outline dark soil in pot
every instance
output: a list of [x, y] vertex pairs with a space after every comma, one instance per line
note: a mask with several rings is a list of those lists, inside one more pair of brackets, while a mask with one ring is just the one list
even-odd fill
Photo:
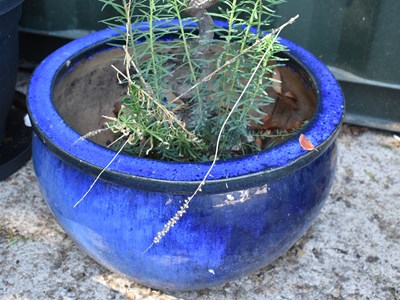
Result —
[[[119, 84], [116, 72], [110, 65], [116, 66], [122, 71], [123, 67], [121, 61], [123, 57], [123, 50], [115, 48], [95, 55], [89, 60], [83, 60], [74, 68], [74, 72], [67, 73], [63, 79], [56, 87], [54, 94], [54, 104], [67, 123], [83, 136], [96, 131], [105, 127], [106, 120], [101, 116], [114, 116], [116, 104], [126, 93], [126, 86]], [[312, 82], [294, 61], [288, 61], [286, 66], [276, 68], [282, 77], [282, 85], [278, 93], [272, 89], [268, 92], [276, 98], [276, 104], [261, 109], [269, 113], [263, 126], [255, 125], [253, 130], [290, 131], [298, 129], [301, 125], [311, 119], [317, 107], [317, 97]], [[89, 139], [101, 145], [106, 146], [116, 139], [110, 129], [93, 134], [89, 134]], [[268, 144], [273, 145], [283, 141], [291, 135], [286, 135], [282, 137], [273, 138]], [[175, 78], [171, 72], [171, 82]], [[263, 141], [255, 141], [266, 145]], [[173, 96], [173, 90], [169, 94]]]
[[[120, 55], [121, 49], [114, 49], [110, 51], [105, 51], [88, 60], [81, 63], [75, 67], [74, 72], [68, 73], [62, 81], [55, 89], [54, 104], [67, 123], [71, 125], [80, 135], [85, 135], [90, 132], [104, 127], [105, 119], [101, 116], [113, 116], [114, 105], [122, 96], [126, 94], [126, 86], [118, 84], [115, 70], [112, 69], [111, 64], [121, 66], [120, 62], [113, 60]], [[105, 131], [90, 137], [91, 140], [104, 146], [114, 139], [113, 134], [109, 131]]]

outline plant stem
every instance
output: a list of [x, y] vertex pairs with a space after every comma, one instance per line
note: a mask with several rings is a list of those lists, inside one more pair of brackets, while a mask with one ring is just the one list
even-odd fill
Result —
[[[183, 23], [183, 21], [180, 10], [179, 9], [179, 4], [177, 0], [173, 0], [174, 5], [174, 9], [175, 9], [178, 20], [185, 52], [186, 58], [190, 69], [191, 77], [192, 82], [197, 82], [197, 77], [196, 75], [197, 73], [193, 65], [188, 43], [187, 42], [187, 38]], [[190, 91], [195, 90], [198, 105], [197, 114], [198, 118], [203, 121], [204, 115], [202, 100], [200, 92], [198, 85], [191, 89], [192, 90]], [[184, 96], [188, 94], [188, 92], [181, 94], [181, 96]], [[200, 125], [202, 122], [201, 120]], [[196, 127], [195, 132], [197, 128]]]
[[[156, 62], [156, 59], [157, 55], [154, 46], [155, 41], [154, 24], [154, 12], [156, 8], [156, 1], [158, 0], [150, 0], [149, 3], [149, 18], [148, 22], [149, 28], [149, 39], [150, 45], [151, 59], [153, 72], [155, 88], [155, 91], [159, 92], [160, 90], [159, 85], [158, 66], [158, 62]], [[153, 95], [157, 98], [156, 100], [160, 99], [159, 95]], [[131, 0], [128, 1], [131, 2]]]

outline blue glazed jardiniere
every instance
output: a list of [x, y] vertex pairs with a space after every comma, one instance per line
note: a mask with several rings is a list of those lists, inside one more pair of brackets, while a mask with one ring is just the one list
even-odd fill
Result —
[[[104, 30], [74, 41], [55, 52], [42, 62], [32, 77], [28, 98], [29, 111], [35, 134], [33, 141], [33, 162], [42, 193], [54, 215], [66, 232], [92, 257], [104, 266], [128, 276], [139, 283], [160, 289], [183, 290], [204, 288], [222, 284], [260, 269], [281, 255], [301, 237], [317, 216], [329, 191], [334, 173], [336, 156], [335, 140], [342, 122], [343, 112], [343, 98], [337, 82], [327, 68], [307, 51], [286, 40], [280, 41], [290, 49], [290, 68], [296, 69], [304, 78], [308, 89], [313, 89], [318, 101], [315, 115], [302, 132], [317, 148], [313, 151], [305, 151], [298, 142], [299, 134], [275, 147], [259, 153], [217, 163], [201, 193], [194, 198], [188, 211], [170, 232], [156, 245], [145, 252], [155, 235], [176, 212], [185, 198], [195, 190], [211, 163], [177, 163], [153, 160], [121, 154], [109, 165], [83, 201], [74, 208], [75, 203], [86, 193], [96, 177], [115, 157], [115, 152], [86, 139], [81, 141], [70, 115], [78, 122], [82, 121], [86, 98], [68, 99], [69, 92], [63, 101], [72, 101], [73, 105], [67, 110], [56, 98], [58, 87], [64, 84], [76, 72], [78, 76], [71, 88], [86, 78], [79, 78], [81, 66], [111, 51], [107, 43], [116, 33], [111, 30]], [[109, 82], [88, 83], [84, 84], [89, 91], [92, 85], [98, 89], [103, 85], [107, 89]], [[139, 24], [138, 29], [146, 30], [146, 24]]]

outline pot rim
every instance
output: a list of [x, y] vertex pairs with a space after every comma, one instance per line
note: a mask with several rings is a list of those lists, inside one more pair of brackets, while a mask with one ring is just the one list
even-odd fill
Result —
[[[343, 121], [344, 111], [344, 99], [338, 83], [326, 66], [305, 49], [281, 37], [280, 42], [290, 50], [290, 57], [303, 67], [315, 84], [317, 92], [318, 104], [314, 117], [303, 130], [288, 140], [272, 148], [256, 153], [228, 160], [218, 161], [214, 167], [203, 189], [204, 192], [223, 186], [227, 189], [239, 189], [246, 185], [267, 182], [271, 178], [276, 178], [297, 170], [319, 157], [334, 142]], [[115, 30], [105, 29], [72, 41], [49, 55], [38, 67], [32, 76], [28, 92], [28, 111], [35, 134], [58, 156], [82, 171], [96, 176], [106, 167], [117, 153], [86, 139], [77, 142], [81, 136], [64, 121], [53, 104], [52, 99], [55, 82], [60, 72], [66, 70], [72, 61], [82, 52], [92, 50], [102, 45], [118, 34]], [[209, 169], [211, 162], [168, 162], [136, 157], [121, 153], [101, 176], [102, 179], [124, 185], [163, 190], [171, 188], [177, 191], [190, 191], [195, 189]], [[302, 149], [298, 141], [301, 132], [315, 145], [316, 150], [308, 151]], [[156, 24], [161, 27], [179, 25], [177, 20]], [[148, 30], [148, 23], [138, 23], [134, 25], [139, 30]], [[185, 21], [185, 27], [196, 26], [195, 21]], [[226, 22], [216, 21], [216, 25], [223, 26]]]

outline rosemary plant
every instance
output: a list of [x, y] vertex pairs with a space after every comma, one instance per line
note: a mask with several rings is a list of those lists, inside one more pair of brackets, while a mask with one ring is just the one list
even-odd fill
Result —
[[[283, 0], [254, 0], [250, 1], [228, 0], [100, 0], [104, 5], [113, 7], [117, 13], [117, 17], [103, 21], [120, 32], [120, 38], [125, 54], [126, 70], [117, 72], [128, 86], [127, 96], [123, 99], [115, 118], [111, 118], [108, 126], [119, 135], [116, 145], [126, 144], [124, 151], [136, 155], [176, 161], [202, 161], [211, 159], [215, 150], [219, 132], [224, 123], [224, 133], [218, 142], [220, 151], [219, 160], [260, 150], [262, 146], [256, 140], [268, 138], [269, 131], [255, 130], [263, 127], [265, 112], [259, 108], [268, 105], [274, 101], [267, 92], [277, 79], [273, 77], [274, 67], [282, 61], [276, 54], [285, 50], [272, 35], [260, 40], [262, 28], [268, 28], [270, 20], [274, 15], [274, 6]], [[214, 24], [212, 18], [226, 21], [227, 27], [222, 27]], [[133, 19], [136, 24], [147, 24], [146, 30], [138, 26], [132, 26]], [[187, 17], [194, 19], [198, 25], [188, 24]], [[247, 84], [245, 96], [241, 94]], [[240, 95], [240, 104], [235, 105]]]

